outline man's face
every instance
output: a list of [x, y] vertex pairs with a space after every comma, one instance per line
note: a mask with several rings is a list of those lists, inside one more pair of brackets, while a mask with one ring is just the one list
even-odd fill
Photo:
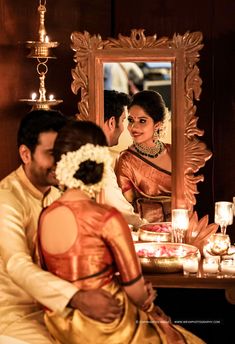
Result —
[[25, 170], [28, 177], [34, 186], [43, 192], [51, 185], [56, 185], [57, 183], [55, 176], [55, 172], [54, 159], [52, 153], [54, 144], [57, 134], [56, 132], [46, 132], [39, 135], [38, 144], [33, 154], [30, 153], [31, 156], [29, 160], [25, 165]]
[[126, 117], [127, 111], [126, 109], [125, 109], [122, 114], [119, 118], [118, 124], [116, 121], [116, 125], [111, 135], [110, 136], [110, 146], [114, 146], [118, 144], [119, 138], [124, 129], [124, 122]]

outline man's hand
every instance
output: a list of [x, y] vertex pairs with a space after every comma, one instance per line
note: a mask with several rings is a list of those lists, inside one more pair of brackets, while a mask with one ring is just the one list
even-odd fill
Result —
[[80, 290], [74, 295], [70, 302], [71, 307], [80, 310], [84, 314], [89, 317], [94, 319], [105, 323], [109, 323], [113, 321], [117, 318], [121, 317], [123, 310], [119, 304], [118, 300], [113, 297], [110, 293], [104, 290], [100, 289], [92, 290], [84, 291]]

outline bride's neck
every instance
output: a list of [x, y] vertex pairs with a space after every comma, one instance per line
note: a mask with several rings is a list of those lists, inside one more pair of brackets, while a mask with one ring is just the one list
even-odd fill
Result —
[[79, 189], [67, 189], [62, 196], [62, 197], [65, 201], [66, 199], [71, 200], [88, 199], [90, 199], [88, 195], [86, 193]]

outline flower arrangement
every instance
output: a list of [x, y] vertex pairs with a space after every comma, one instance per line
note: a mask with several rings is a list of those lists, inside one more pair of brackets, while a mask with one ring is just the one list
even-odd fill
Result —
[[[101, 191], [102, 187], [106, 184], [108, 170], [111, 166], [112, 162], [108, 147], [103, 147], [98, 145], [94, 145], [90, 143], [87, 143], [79, 148], [78, 150], [64, 154], [62, 155], [60, 160], [57, 164], [55, 174], [60, 186], [71, 188], [79, 188], [83, 191], [93, 196]], [[102, 179], [98, 182], [94, 184], [86, 184], [81, 180], [74, 177], [75, 173], [79, 170], [80, 164], [88, 160], [94, 161], [98, 164], [103, 162], [103, 174]]]

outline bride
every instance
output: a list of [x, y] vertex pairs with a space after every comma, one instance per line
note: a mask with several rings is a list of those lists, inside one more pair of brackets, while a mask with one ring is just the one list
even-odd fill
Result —
[[72, 121], [58, 133], [54, 148], [54, 156], [57, 163], [56, 174], [59, 184], [64, 191], [61, 197], [41, 213], [39, 222], [38, 239], [38, 246], [43, 268], [73, 283], [80, 289], [86, 290], [102, 288], [118, 299], [124, 310], [122, 316], [111, 323], [102, 323], [86, 316], [70, 304], [61, 315], [49, 310], [45, 310], [45, 322], [56, 343], [72, 344], [81, 343], [104, 343], [108, 344], [129, 343], [137, 344], [142, 343], [162, 343], [166, 344], [187, 343], [203, 343], [200, 339], [182, 328], [171, 324], [169, 320], [159, 308], [154, 306], [155, 292], [150, 284], [144, 280], [129, 228], [126, 222], [119, 211], [113, 207], [98, 203], [94, 200], [107, 180], [107, 170], [111, 162], [104, 133], [96, 124], [86, 121]]

